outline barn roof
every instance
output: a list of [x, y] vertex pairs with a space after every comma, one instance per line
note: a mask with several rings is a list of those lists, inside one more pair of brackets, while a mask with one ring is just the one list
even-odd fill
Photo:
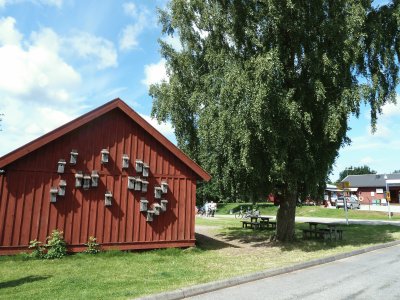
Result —
[[117, 98], [77, 118], [38, 138], [15, 150], [7, 154], [0, 158], [0, 168], [3, 168], [13, 162], [47, 144], [66, 134], [91, 121], [99, 117], [116, 108], [118, 108], [131, 118], [135, 122], [151, 135], [198, 175], [202, 179], [206, 181], [210, 180], [211, 176], [197, 164], [145, 120], [125, 103], [121, 99]]

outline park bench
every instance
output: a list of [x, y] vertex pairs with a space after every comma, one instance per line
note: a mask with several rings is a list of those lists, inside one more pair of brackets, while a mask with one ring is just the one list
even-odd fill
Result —
[[260, 228], [260, 223], [258, 222], [245, 221], [241, 221], [242, 223], [242, 228], [251, 228], [255, 229]]
[[328, 240], [342, 240], [343, 236], [343, 229], [339, 229], [337, 228], [334, 230], [327, 228], [319, 228], [317, 229], [302, 229], [303, 234], [303, 238], [312, 238]]

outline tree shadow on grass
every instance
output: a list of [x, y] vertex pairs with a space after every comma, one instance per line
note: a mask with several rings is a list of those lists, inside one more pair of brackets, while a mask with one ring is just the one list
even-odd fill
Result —
[[311, 239], [303, 239], [301, 229], [309, 227], [303, 224], [297, 227], [296, 233], [297, 241], [291, 244], [287, 243], [282, 243], [278, 246], [284, 251], [290, 251], [295, 249], [299, 249], [306, 252], [312, 252], [320, 250], [327, 250], [345, 246], [366, 247], [372, 244], [378, 244], [390, 242], [396, 240], [393, 235], [395, 233], [399, 233], [400, 229], [398, 226], [388, 225], [342, 225], [343, 233], [343, 239], [338, 241], [327, 241]]
[[218, 240], [202, 234], [197, 233], [195, 234], [196, 238], [196, 246], [202, 249], [207, 250], [217, 250], [230, 247], [237, 248], [239, 248], [237, 246]]
[[216, 235], [218, 237], [227, 241], [238, 242], [242, 244], [251, 244], [252, 247], [267, 246], [269, 245], [269, 241], [271, 237], [275, 231], [270, 229], [255, 230], [247, 228], [235, 227], [226, 227], [223, 232]]
[[34, 276], [30, 275], [32, 276], [28, 276], [17, 279], [7, 281], [3, 282], [0, 282], [0, 289], [7, 288], [16, 287], [25, 284], [41, 280], [49, 279], [48, 278], [52, 276]]
[[229, 241], [247, 244], [251, 247], [278, 247], [283, 251], [300, 250], [306, 252], [312, 252], [333, 249], [338, 247], [349, 246], [361, 247], [370, 245], [390, 242], [397, 240], [393, 236], [394, 233], [400, 233], [400, 227], [391, 225], [342, 225], [343, 233], [343, 240], [336, 241], [309, 239], [303, 239], [301, 229], [309, 228], [307, 224], [297, 224], [296, 229], [296, 240], [290, 243], [285, 243], [270, 241], [276, 230], [259, 230], [247, 229], [239, 227], [225, 227], [223, 231], [216, 236], [220, 238]]

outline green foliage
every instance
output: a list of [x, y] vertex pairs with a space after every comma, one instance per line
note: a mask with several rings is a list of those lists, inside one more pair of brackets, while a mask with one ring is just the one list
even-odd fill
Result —
[[30, 257], [40, 259], [38, 258], [43, 258], [45, 254], [45, 247], [42, 245], [44, 244], [36, 239], [31, 241], [30, 240], [29, 247], [27, 248], [34, 250], [30, 253]]
[[370, 169], [370, 167], [366, 165], [362, 166], [356, 167], [349, 167], [339, 173], [339, 178], [337, 182], [341, 182], [346, 176], [351, 175], [359, 175], [370, 174], [374, 174], [378, 173], [374, 170]]
[[[166, 10], [159, 12], [164, 34], [179, 35], [183, 49], [177, 50], [160, 40], [161, 52], [166, 60], [169, 81], [150, 86], [150, 94], [154, 99], [152, 113], [160, 121], [170, 120], [175, 129], [178, 146], [208, 171], [213, 177], [210, 183], [201, 185], [198, 190], [201, 200], [217, 196], [220, 200], [235, 199], [254, 201], [264, 198], [271, 191], [281, 191], [281, 210], [293, 210], [297, 197], [314, 196], [323, 192], [325, 181], [340, 148], [351, 141], [346, 136], [350, 114], [358, 116], [361, 103], [368, 103], [371, 109], [371, 121], [373, 129], [383, 104], [395, 101], [395, 88], [398, 82], [399, 32], [400, 15], [398, 1], [374, 8], [371, 1], [342, 0], [328, 1], [273, 0], [269, 1], [172, 0]], [[277, 223], [294, 222], [294, 212], [281, 214], [288, 220]], [[294, 236], [293, 226], [287, 226], [292, 232], [286, 235], [289, 239]]]
[[47, 248], [47, 252], [44, 257], [44, 258], [49, 259], [58, 259], [64, 257], [66, 254], [66, 243], [64, 240], [62, 231], [54, 230], [53, 230], [51, 235], [47, 237], [47, 244], [44, 246]]
[[91, 236], [90, 236], [87, 243], [85, 244], [87, 247], [87, 249], [83, 252], [90, 254], [96, 254], [100, 252], [100, 245], [97, 243], [97, 239], [95, 237]]

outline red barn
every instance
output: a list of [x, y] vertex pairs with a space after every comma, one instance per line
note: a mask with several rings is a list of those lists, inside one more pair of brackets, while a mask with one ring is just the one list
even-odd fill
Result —
[[195, 240], [194, 226], [195, 222], [196, 180], [210, 180], [210, 175], [201, 168], [142, 118], [120, 99], [116, 99], [76, 119], [0, 158], [0, 254], [8, 254], [26, 250], [30, 240], [37, 239], [44, 242], [53, 229], [62, 230], [69, 249], [74, 252], [84, 250], [89, 236], [95, 236], [104, 249], [115, 248], [123, 250], [194, 246]]

